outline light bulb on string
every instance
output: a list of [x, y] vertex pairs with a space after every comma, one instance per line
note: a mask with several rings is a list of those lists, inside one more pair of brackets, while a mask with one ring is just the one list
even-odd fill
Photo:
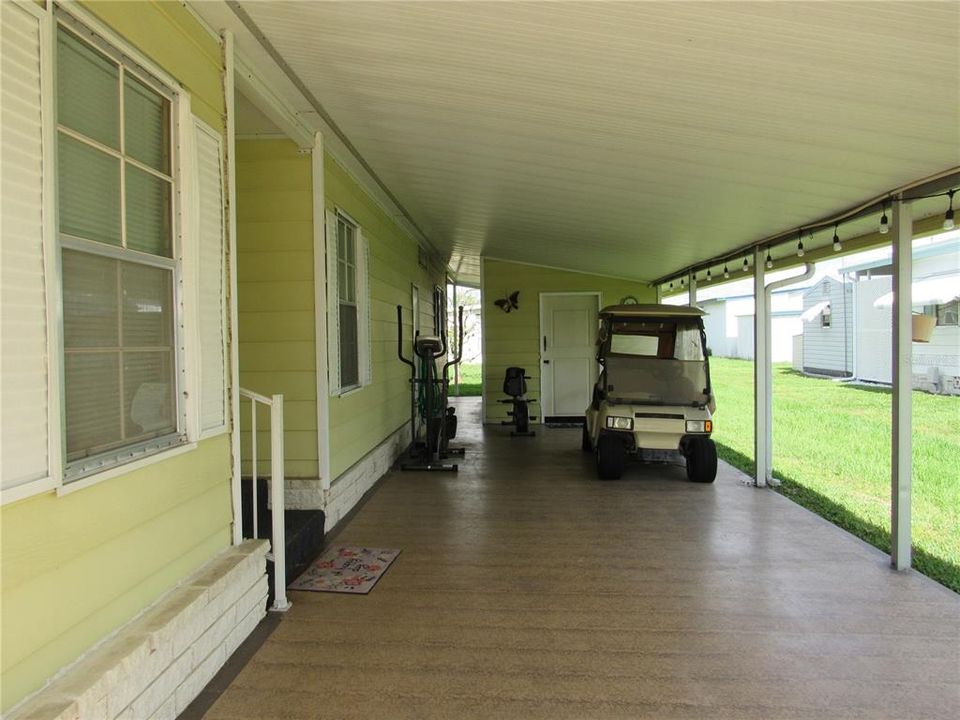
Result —
[[798, 235], [797, 256], [799, 257], [803, 257], [805, 252], [803, 243], [802, 238], [802, 231], [798, 231]]
[[879, 233], [884, 235], [889, 232], [889, 221], [886, 212], [886, 203], [884, 202], [882, 207], [883, 207], [882, 213], [879, 224]]
[[766, 259], [765, 264], [767, 269], [773, 269], [773, 260], [771, 254], [770, 249], [768, 246]]
[[729, 279], [729, 273], [728, 268], [726, 263], [724, 264], [723, 275], [725, 279]]
[[749, 271], [749, 266], [747, 257], [744, 257], [742, 267], [742, 271], [745, 273]]
[[944, 230], [951, 230], [955, 228], [954, 213], [952, 204], [954, 195], [956, 191], [952, 189], [947, 192], [949, 200], [948, 209], [944, 216], [943, 227]]
[[712, 278], [710, 268], [708, 268], [706, 272], [706, 282], [710, 282]]
[[833, 251], [836, 252], [841, 251], [842, 247], [838, 234], [839, 222], [835, 226], [835, 231], [833, 237]]

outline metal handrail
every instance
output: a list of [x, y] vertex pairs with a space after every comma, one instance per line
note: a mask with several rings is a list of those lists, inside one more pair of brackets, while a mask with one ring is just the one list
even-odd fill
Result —
[[255, 539], [259, 535], [257, 485], [258, 476], [257, 459], [257, 403], [270, 407], [271, 463], [270, 489], [272, 532], [272, 551], [268, 557], [272, 557], [274, 581], [274, 602], [271, 610], [284, 613], [291, 605], [286, 596], [285, 538], [284, 457], [284, 426], [283, 419], [284, 399], [282, 394], [275, 394], [270, 397], [265, 396], [243, 388], [239, 388], [240, 397], [251, 400], [251, 462], [253, 535]]

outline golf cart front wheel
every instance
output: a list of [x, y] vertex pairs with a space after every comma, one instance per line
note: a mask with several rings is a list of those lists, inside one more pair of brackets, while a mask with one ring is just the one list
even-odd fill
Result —
[[598, 474], [601, 479], [620, 479], [626, 462], [627, 451], [623, 441], [608, 434], [602, 434], [597, 440], [597, 466]]
[[717, 470], [717, 455], [715, 443], [710, 438], [691, 438], [687, 446], [686, 466], [688, 479], [694, 482], [703, 483], [711, 483], [715, 481]]

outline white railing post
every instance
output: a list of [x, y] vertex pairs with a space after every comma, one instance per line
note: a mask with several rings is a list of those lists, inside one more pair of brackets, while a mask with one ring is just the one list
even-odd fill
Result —
[[284, 407], [282, 394], [272, 395], [271, 412], [271, 480], [272, 550], [274, 566], [274, 602], [272, 610], [280, 612], [286, 611], [290, 606], [286, 594], [285, 542], [284, 455], [284, 430], [283, 413]]
[[258, 503], [257, 480], [258, 473], [257, 466], [257, 414], [256, 410], [257, 400], [251, 397], [251, 454], [252, 470], [251, 474], [252, 492], [252, 526], [253, 538], [259, 538], [258, 525]]

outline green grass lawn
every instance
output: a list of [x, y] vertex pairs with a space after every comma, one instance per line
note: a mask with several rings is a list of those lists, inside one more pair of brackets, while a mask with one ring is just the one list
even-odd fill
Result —
[[[774, 475], [783, 482], [780, 492], [888, 553], [890, 549], [890, 464], [891, 392], [887, 389], [857, 387], [829, 380], [808, 378], [779, 363], [774, 366]], [[960, 589], [960, 398], [930, 395], [919, 391], [913, 394], [913, 531], [914, 567], [959, 593]], [[714, 437], [721, 457], [743, 471], [753, 474], [753, 364], [748, 361], [712, 357], [711, 374], [717, 400]]]
[[[478, 363], [472, 364], [464, 363], [460, 365], [460, 374], [459, 397], [479, 396], [482, 394], [482, 365]], [[453, 383], [453, 375], [451, 372], [450, 396], [457, 396], [456, 388]]]

